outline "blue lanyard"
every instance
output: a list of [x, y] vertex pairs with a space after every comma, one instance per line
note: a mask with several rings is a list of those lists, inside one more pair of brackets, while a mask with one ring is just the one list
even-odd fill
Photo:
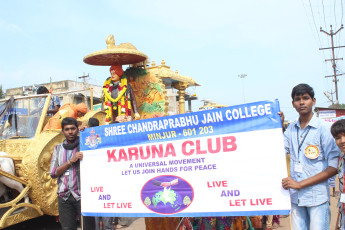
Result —
[[66, 162], [69, 162], [67, 161], [71, 159], [73, 155], [74, 150], [74, 148], [70, 154], [68, 154], [68, 150], [67, 149], [63, 149], [65, 150]]
[[[298, 156], [298, 161], [299, 159], [299, 153], [303, 143], [305, 142], [303, 141], [307, 138], [306, 137], [308, 134], [311, 128], [311, 126], [308, 126], [308, 129], [301, 142], [300, 144], [299, 142], [298, 150], [298, 154], [297, 152]], [[299, 141], [298, 127], [297, 130], [297, 140]]]

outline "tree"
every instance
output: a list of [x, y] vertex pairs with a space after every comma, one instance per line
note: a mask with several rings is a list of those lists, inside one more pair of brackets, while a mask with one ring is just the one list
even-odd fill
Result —
[[0, 99], [5, 97], [5, 94], [2, 88], [2, 85], [0, 85]]
[[335, 104], [331, 105], [327, 108], [335, 109], [339, 108], [340, 109], [345, 109], [345, 104], [340, 104], [338, 105]]

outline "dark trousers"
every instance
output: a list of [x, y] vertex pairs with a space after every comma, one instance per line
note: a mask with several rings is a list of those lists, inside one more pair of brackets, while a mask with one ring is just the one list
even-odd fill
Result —
[[[60, 222], [62, 229], [63, 230], [77, 230], [77, 215], [81, 221], [81, 210], [80, 199], [78, 202], [71, 194], [68, 199], [66, 201], [58, 196], [59, 216]], [[83, 229], [85, 230], [90, 229], [94, 229], [95, 224], [94, 222], [94, 218], [87, 217], [83, 217]]]
[[95, 217], [95, 221], [96, 225], [95, 230], [99, 230], [101, 229], [100, 226], [100, 221], [102, 221], [102, 229], [105, 230], [112, 230], [113, 228], [113, 220], [115, 224], [116, 227], [117, 221], [118, 218], [114, 217]]

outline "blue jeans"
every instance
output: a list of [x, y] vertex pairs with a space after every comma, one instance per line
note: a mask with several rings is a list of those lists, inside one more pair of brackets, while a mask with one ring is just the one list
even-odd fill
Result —
[[292, 229], [295, 230], [328, 230], [330, 225], [330, 220], [331, 216], [330, 211], [330, 207], [329, 202], [326, 202], [320, 205], [311, 207], [299, 206], [295, 204], [291, 203], [291, 217]]

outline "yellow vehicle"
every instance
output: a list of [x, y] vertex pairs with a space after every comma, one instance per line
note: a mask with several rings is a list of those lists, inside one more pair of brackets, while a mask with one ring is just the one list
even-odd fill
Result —
[[[0, 169], [0, 177], [7, 177], [22, 184], [25, 188], [10, 201], [5, 203], [0, 203], [0, 229], [46, 214], [53, 216], [58, 216], [57, 188], [56, 179], [51, 178], [49, 172], [51, 158], [55, 145], [60, 144], [64, 138], [60, 130], [44, 129], [50, 118], [47, 114], [52, 95], [56, 95], [60, 97], [65, 94], [75, 95], [84, 90], [56, 94], [17, 97], [13, 100], [0, 100], [0, 152], [6, 152], [8, 156], [1, 156], [13, 159], [15, 167], [15, 175], [11, 175]], [[126, 75], [135, 95], [137, 105], [140, 115], [140, 119], [144, 119], [167, 116], [169, 108], [169, 99], [162, 78], [170, 85], [174, 85], [179, 91], [179, 99], [180, 113], [184, 112], [184, 91], [190, 84], [195, 85], [195, 81], [174, 72], [163, 61], [159, 67], [154, 64], [146, 71], [145, 67], [147, 56], [139, 51], [130, 43], [122, 43], [116, 46], [114, 36], [110, 35], [106, 40], [107, 49], [95, 52], [85, 57], [84, 62], [88, 64], [106, 66], [132, 64]], [[90, 111], [78, 119], [85, 127], [90, 117], [98, 118], [101, 126], [105, 124], [106, 112], [93, 110], [92, 89], [90, 94], [90, 101], [85, 101], [90, 107]], [[23, 198], [28, 195], [31, 202], [23, 202]]]
[[[0, 221], [0, 229], [16, 224], [20, 222], [40, 216], [45, 214], [54, 216], [58, 216], [57, 188], [56, 179], [52, 179], [49, 174], [51, 156], [53, 151], [54, 146], [62, 142], [64, 138], [60, 130], [53, 130], [49, 129], [43, 132], [43, 128], [51, 117], [47, 116], [48, 109], [52, 94], [25, 96], [7, 100], [0, 100], [0, 152], [5, 152], [9, 156], [0, 156], [13, 159], [15, 167], [15, 175], [12, 175], [0, 169], [1, 177], [6, 177], [19, 182], [24, 186], [24, 190], [20, 192], [12, 191], [13, 199], [5, 203], [0, 203], [0, 213], [2, 213]], [[105, 117], [105, 113], [101, 111], [92, 111], [93, 101], [91, 95], [89, 104], [91, 108], [87, 114], [79, 119], [85, 126], [89, 118], [94, 117], [98, 119], [101, 125], [104, 124]], [[76, 94], [81, 91], [73, 91], [56, 94], [60, 97], [67, 94]], [[23, 198], [28, 195], [30, 199], [30, 203], [24, 203]]]

